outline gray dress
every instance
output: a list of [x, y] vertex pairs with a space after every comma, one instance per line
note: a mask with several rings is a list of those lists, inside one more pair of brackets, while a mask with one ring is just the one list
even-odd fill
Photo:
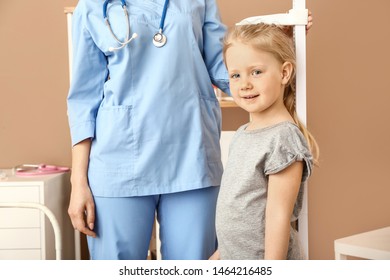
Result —
[[[234, 259], [247, 260], [264, 258], [265, 216], [267, 197], [267, 191], [268, 175], [278, 173], [296, 161], [304, 161], [304, 169], [299, 194], [292, 213], [291, 222], [296, 221], [302, 207], [304, 185], [311, 172], [312, 164], [312, 157], [304, 136], [296, 125], [286, 121], [272, 126], [256, 130], [245, 130], [248, 124], [241, 126], [233, 137], [229, 150], [229, 156], [223, 176], [217, 204], [217, 213], [216, 222], [218, 241], [218, 248], [220, 252], [221, 259]], [[302, 251], [296, 231], [291, 228], [290, 235], [290, 240], [287, 259], [304, 259], [305, 255]]]

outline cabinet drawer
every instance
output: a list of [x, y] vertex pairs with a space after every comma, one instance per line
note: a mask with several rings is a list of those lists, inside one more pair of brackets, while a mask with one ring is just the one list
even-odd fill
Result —
[[33, 228], [31, 229], [0, 229], [0, 249], [38, 249], [41, 247], [40, 234], [40, 228]]
[[0, 248], [0, 260], [37, 260], [41, 259], [41, 250], [37, 249], [25, 250], [1, 250]]
[[6, 186], [0, 187], [0, 202], [33, 202], [38, 203], [40, 202], [39, 197], [39, 187], [38, 185], [36, 186]]
[[36, 209], [16, 208], [0, 208], [0, 229], [9, 228], [36, 228], [40, 227], [40, 210]]

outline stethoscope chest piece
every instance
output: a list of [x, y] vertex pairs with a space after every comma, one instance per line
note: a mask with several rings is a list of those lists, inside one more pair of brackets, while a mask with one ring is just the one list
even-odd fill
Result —
[[165, 45], [167, 41], [167, 37], [160, 31], [156, 33], [153, 37], [153, 44], [157, 47], [159, 48], [164, 46]]

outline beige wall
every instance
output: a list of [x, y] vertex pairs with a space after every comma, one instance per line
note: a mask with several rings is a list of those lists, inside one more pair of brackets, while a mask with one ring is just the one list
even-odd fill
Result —
[[[333, 240], [347, 235], [390, 225], [390, 190], [389, 185], [390, 131], [390, 95], [387, 83], [390, 61], [388, 54], [390, 47], [389, 31], [390, 19], [387, 14], [390, 9], [390, 2], [386, 0], [356, 1], [337, 0], [308, 1], [308, 6], [314, 15], [314, 26], [308, 37], [308, 127], [316, 136], [321, 148], [321, 167], [316, 169], [309, 185], [309, 250], [311, 259], [333, 259]], [[70, 165], [70, 138], [68, 130], [66, 112], [66, 99], [68, 84], [68, 70], [66, 20], [62, 7], [74, 5], [77, 1], [61, 1], [1, 0], [0, 7], [0, 149], [0, 168], [7, 168], [22, 163], [47, 163], [63, 165]], [[238, 9], [237, 1], [219, 0], [223, 19], [228, 26], [247, 16], [288, 11], [291, 5], [289, 0], [270, 1], [242, 0]]]

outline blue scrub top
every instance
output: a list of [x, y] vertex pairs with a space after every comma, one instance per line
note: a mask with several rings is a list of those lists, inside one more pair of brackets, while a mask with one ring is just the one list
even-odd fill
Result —
[[[157, 49], [152, 42], [153, 35], [158, 31], [165, 0], [136, 0], [126, 1], [130, 19], [131, 33], [137, 33], [138, 37], [120, 51], [110, 52], [109, 48], [118, 46], [104, 22], [102, 10], [103, 1], [89, 0], [80, 0], [73, 14], [73, 73], [68, 99], [68, 114], [73, 146], [86, 138], [92, 138], [92, 142], [88, 174], [90, 186], [95, 196], [116, 197], [163, 194], [220, 185], [222, 169], [219, 140], [221, 128], [221, 111], [213, 90], [212, 83], [228, 93], [228, 75], [222, 60], [222, 39], [227, 29], [220, 21], [216, 0], [170, 0], [164, 26], [164, 33], [167, 37], [167, 45]], [[125, 38], [128, 30], [120, 0], [113, 0], [108, 6], [107, 12], [113, 31], [122, 42]]]

